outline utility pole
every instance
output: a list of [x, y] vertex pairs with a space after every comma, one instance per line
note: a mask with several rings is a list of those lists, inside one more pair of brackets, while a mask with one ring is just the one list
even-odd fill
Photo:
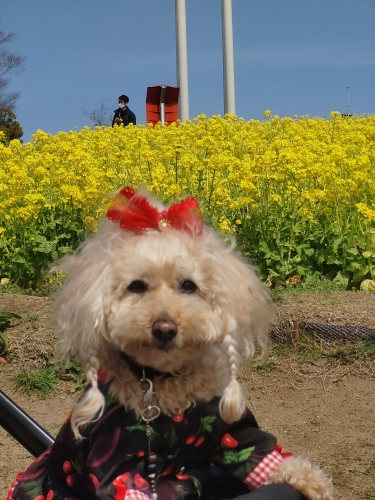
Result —
[[189, 119], [189, 106], [188, 83], [187, 43], [186, 24], [186, 7], [185, 0], [175, 0], [176, 47], [177, 84], [180, 89], [179, 96], [179, 117], [182, 122], [184, 122]]
[[233, 37], [232, 6], [231, 0], [222, 0], [222, 32], [223, 54], [223, 70], [224, 92], [224, 114], [230, 113], [231, 114], [236, 114], [235, 109], [235, 94], [234, 71], [234, 60]]

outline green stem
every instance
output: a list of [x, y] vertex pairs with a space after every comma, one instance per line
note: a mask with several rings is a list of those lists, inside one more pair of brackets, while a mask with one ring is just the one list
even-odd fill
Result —
[[213, 189], [214, 181], [216, 173], [216, 170], [214, 170], [211, 183], [209, 195], [208, 202], [208, 211], [210, 210], [211, 200]]

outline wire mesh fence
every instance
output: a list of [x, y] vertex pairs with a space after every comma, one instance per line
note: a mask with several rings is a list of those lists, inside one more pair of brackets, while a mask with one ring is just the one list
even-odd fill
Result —
[[276, 343], [291, 339], [297, 342], [302, 332], [326, 341], [358, 342], [357, 341], [369, 339], [375, 339], [375, 330], [364, 326], [333, 325], [302, 321], [300, 322], [290, 320], [272, 324], [270, 331], [270, 337], [272, 342]]

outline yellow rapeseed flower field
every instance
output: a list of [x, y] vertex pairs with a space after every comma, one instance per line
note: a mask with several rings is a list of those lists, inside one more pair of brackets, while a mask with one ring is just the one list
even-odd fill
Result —
[[299, 117], [279, 119], [266, 110], [264, 121], [238, 119], [232, 115], [207, 117], [202, 115], [191, 121], [166, 127], [136, 126], [88, 129], [54, 135], [38, 130], [30, 142], [23, 144], [15, 140], [7, 147], [0, 145], [0, 278], [5, 277], [23, 284], [37, 280], [53, 261], [74, 250], [87, 232], [94, 231], [110, 200], [109, 195], [122, 186], [145, 187], [167, 204], [191, 193], [198, 198], [205, 216], [219, 230], [237, 236], [240, 249], [258, 263], [262, 275], [269, 285], [294, 283], [322, 275], [341, 281], [348, 287], [357, 286], [363, 281], [371, 281], [375, 260], [375, 116], [342, 117], [337, 113], [332, 113], [330, 119]]

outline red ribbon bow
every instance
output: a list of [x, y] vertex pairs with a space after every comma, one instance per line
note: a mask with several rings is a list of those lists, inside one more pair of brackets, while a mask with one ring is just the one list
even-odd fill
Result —
[[198, 202], [195, 197], [190, 196], [180, 202], [173, 204], [167, 209], [160, 211], [149, 203], [148, 199], [143, 195], [134, 192], [133, 188], [126, 186], [119, 191], [113, 200], [107, 212], [107, 218], [120, 224], [120, 227], [126, 230], [130, 230], [138, 234], [150, 229], [162, 231], [171, 227], [175, 229], [184, 231], [192, 235], [201, 235], [203, 228], [203, 219]]

